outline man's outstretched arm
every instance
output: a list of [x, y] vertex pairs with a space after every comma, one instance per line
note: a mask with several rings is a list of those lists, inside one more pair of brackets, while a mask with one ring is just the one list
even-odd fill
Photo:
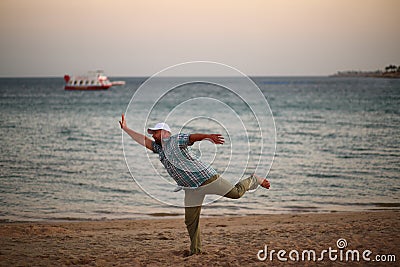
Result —
[[224, 141], [224, 137], [220, 134], [190, 134], [189, 139], [189, 145], [194, 145], [192, 144], [198, 141], [207, 140], [215, 144], [222, 144], [226, 141]]
[[131, 129], [127, 126], [124, 114], [122, 114], [122, 118], [120, 122], [119, 120], [119, 123], [122, 129], [134, 140], [139, 144], [144, 146], [150, 150], [154, 151], [153, 150], [152, 145], [152, 140], [146, 136], [135, 131]]

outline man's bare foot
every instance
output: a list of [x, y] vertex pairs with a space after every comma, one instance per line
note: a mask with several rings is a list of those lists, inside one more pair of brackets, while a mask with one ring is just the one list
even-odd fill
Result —
[[257, 178], [257, 181], [259, 185], [267, 189], [271, 188], [270, 187], [270, 183], [267, 179], [260, 177], [255, 174], [253, 174], [253, 177]]

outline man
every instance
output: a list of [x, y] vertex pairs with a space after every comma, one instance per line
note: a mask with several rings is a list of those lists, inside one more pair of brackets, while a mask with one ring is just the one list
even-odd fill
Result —
[[254, 174], [233, 186], [230, 182], [220, 177], [212, 167], [202, 162], [190, 154], [188, 147], [199, 141], [206, 140], [210, 141], [215, 144], [224, 144], [224, 138], [219, 134], [181, 134], [172, 135], [169, 126], [165, 123], [157, 123], [154, 127], [147, 130], [152, 136], [154, 141], [146, 136], [134, 131], [127, 126], [124, 114], [119, 122], [122, 129], [134, 140], [148, 149], [159, 155], [160, 160], [171, 177], [175, 180], [179, 187], [185, 189], [185, 223], [191, 240], [190, 255], [196, 254], [201, 252], [201, 246], [199, 222], [202, 203], [206, 194], [214, 194], [234, 199], [240, 198], [246, 191], [255, 189], [260, 185], [269, 190], [270, 184], [267, 179], [259, 177]]

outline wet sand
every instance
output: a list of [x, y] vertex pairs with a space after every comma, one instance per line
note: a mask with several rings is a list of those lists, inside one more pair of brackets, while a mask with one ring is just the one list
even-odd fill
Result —
[[[189, 238], [182, 218], [142, 220], [122, 220], [100, 221], [0, 223], [0, 266], [65, 266], [70, 265], [89, 266], [263, 266], [280, 264], [285, 265], [324, 265], [328, 266], [347, 265], [344, 254], [341, 262], [339, 251], [330, 255], [337, 256], [336, 262], [330, 259], [328, 253], [323, 254], [323, 260], [318, 261], [323, 250], [338, 250], [337, 241], [341, 238], [346, 239], [347, 245], [342, 251], [355, 250], [360, 251], [360, 262], [351, 261], [352, 265], [364, 266], [367, 262], [362, 259], [362, 253], [366, 250], [373, 251], [368, 257], [371, 261], [368, 265], [396, 266], [396, 262], [377, 262], [374, 257], [379, 254], [395, 255], [397, 262], [400, 261], [400, 211], [381, 211], [377, 212], [354, 212], [321, 214], [317, 213], [301, 214], [269, 215], [234, 217], [217, 217], [201, 218], [201, 227], [204, 253], [198, 255], [188, 256]], [[306, 258], [302, 260], [303, 250], [315, 250], [317, 263]], [[291, 250], [299, 251], [299, 261], [293, 261], [288, 257]], [[277, 254], [280, 249], [288, 252], [280, 258], [287, 258], [286, 262], [280, 261]], [[269, 257], [263, 261], [265, 246], [268, 248], [268, 257], [273, 249], [272, 262]], [[296, 253], [291, 253], [292, 258], [296, 260]]]

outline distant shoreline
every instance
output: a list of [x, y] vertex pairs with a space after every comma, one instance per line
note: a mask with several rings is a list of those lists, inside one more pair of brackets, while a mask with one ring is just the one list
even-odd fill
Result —
[[392, 65], [388, 65], [390, 66], [386, 66], [384, 70], [368, 71], [353, 71], [355, 70], [347, 71], [340, 71], [330, 77], [362, 77], [383, 78], [400, 78], [400, 66]]
[[392, 78], [396, 79], [400, 78], [400, 72], [389, 73], [369, 72], [339, 72], [335, 74], [330, 77], [362, 77], [381, 78]]

